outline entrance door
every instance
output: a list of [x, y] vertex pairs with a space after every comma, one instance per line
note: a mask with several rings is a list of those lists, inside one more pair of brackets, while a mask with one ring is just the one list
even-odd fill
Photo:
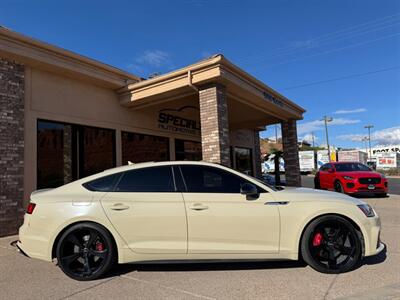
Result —
[[136, 169], [124, 172], [114, 191], [106, 194], [101, 201], [107, 215], [115, 228], [125, 241], [130, 249], [138, 253], [187, 253], [187, 228], [185, 208], [181, 192], [176, 191], [171, 166], [161, 166]]
[[188, 253], [277, 253], [279, 249], [279, 214], [277, 205], [266, 205], [265, 203], [274, 201], [272, 194], [259, 188], [260, 196], [256, 199], [246, 199], [245, 195], [240, 194], [240, 188], [242, 184], [248, 182], [245, 178], [216, 167], [196, 165], [180, 165], [187, 191], [183, 193], [188, 219]]

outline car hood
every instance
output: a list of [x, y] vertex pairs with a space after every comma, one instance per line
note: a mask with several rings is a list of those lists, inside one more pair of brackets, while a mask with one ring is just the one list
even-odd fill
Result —
[[364, 202], [356, 198], [351, 197], [347, 195], [335, 192], [326, 191], [313, 189], [309, 188], [299, 188], [287, 187], [283, 190], [279, 191], [274, 194], [274, 198], [278, 200], [285, 201], [294, 201], [298, 202], [305, 201], [313, 201], [317, 202], [324, 201], [330, 201], [343, 202], [356, 205], [360, 204], [364, 204]]
[[350, 176], [359, 178], [362, 177], [369, 177], [376, 178], [374, 177], [381, 178], [382, 175], [380, 173], [371, 171], [350, 171], [348, 172], [336, 172], [338, 175], [343, 176]]

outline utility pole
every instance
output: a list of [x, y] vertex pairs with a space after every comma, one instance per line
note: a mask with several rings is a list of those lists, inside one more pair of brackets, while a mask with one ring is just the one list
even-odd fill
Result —
[[365, 146], [366, 153], [368, 153], [368, 146], [367, 145], [368, 137], [364, 136], [362, 139], [362, 142], [364, 142]]
[[324, 121], [326, 134], [326, 140], [328, 152], [329, 163], [331, 161], [331, 157], [330, 150], [328, 134], [328, 123], [334, 120], [333, 119], [332, 117], [324, 116], [322, 120], [320, 121]]
[[276, 137], [275, 141], [277, 144], [278, 140], [278, 124], [275, 124], [275, 137]]
[[367, 129], [368, 129], [368, 133], [369, 149], [369, 158], [371, 161], [371, 155], [372, 157], [371, 150], [371, 128], [375, 127], [373, 126], [375, 125], [367, 125], [363, 127]]
[[315, 146], [314, 133], [315, 132], [311, 132], [312, 136], [312, 146], [314, 149]]

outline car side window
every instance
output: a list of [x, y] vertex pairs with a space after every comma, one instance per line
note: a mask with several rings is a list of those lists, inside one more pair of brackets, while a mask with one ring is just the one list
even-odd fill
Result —
[[108, 192], [113, 190], [117, 182], [121, 175], [121, 173], [117, 173], [110, 175], [106, 176], [84, 183], [83, 186], [87, 189], [91, 191]]
[[115, 189], [115, 192], [176, 192], [171, 166], [162, 166], [160, 167], [152, 167], [136, 169], [128, 171], [122, 173], [122, 176], [120, 180]]
[[[207, 166], [195, 165], [181, 165], [182, 174], [187, 188], [187, 192], [196, 193], [240, 193], [241, 185], [248, 182], [248, 181], [241, 177], [221, 169]], [[264, 191], [260, 189], [260, 192], [264, 192]]]

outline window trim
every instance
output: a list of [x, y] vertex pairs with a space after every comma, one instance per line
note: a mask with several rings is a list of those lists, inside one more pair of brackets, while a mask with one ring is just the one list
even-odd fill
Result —
[[[108, 192], [121, 193], [175, 193], [179, 192], [177, 188], [173, 171], [172, 165], [165, 165], [163, 166], [151, 166], [133, 169], [120, 172], [121, 174], [119, 178], [119, 179], [114, 186], [113, 190], [112, 190]], [[126, 173], [136, 171], [148, 169], [157, 168], [161, 168], [163, 167], [169, 167], [171, 174], [173, 185], [174, 191], [123, 191], [117, 190], [117, 187], [125, 175]]]
[[222, 192], [224, 193], [216, 192], [193, 192], [189, 191], [188, 187], [185, 180], [181, 166], [190, 166], [205, 167], [218, 170], [240, 178], [244, 180], [248, 183], [255, 185], [259, 191], [259, 193], [268, 193], [270, 192], [259, 184], [249, 180], [245, 177], [240, 174], [237, 174], [222, 168], [219, 168], [215, 166], [204, 165], [196, 164], [180, 164], [178, 165], [173, 165], [175, 166], [179, 169], [181, 178], [183, 182], [185, 189], [184, 193], [193, 193], [214, 194], [237, 194], [239, 193], [234, 193]]

